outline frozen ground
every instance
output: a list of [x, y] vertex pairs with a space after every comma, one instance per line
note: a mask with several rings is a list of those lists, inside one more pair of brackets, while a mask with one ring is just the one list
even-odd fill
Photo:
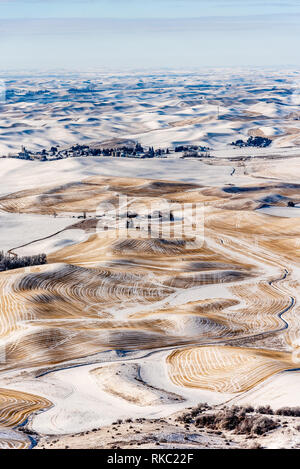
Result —
[[49, 78], [44, 76], [14, 77], [2, 75], [6, 85], [6, 100], [1, 109], [0, 128], [0, 155], [15, 153], [23, 145], [32, 150], [59, 145], [63, 146], [78, 143], [99, 142], [121, 137], [135, 139], [146, 145], [165, 147], [187, 143], [207, 145], [214, 149], [228, 150], [228, 144], [240, 138], [245, 139], [252, 135], [265, 136], [273, 140], [272, 149], [299, 146], [299, 72], [288, 72], [212, 70], [186, 73], [170, 72], [109, 75], [104, 73], [63, 76], [53, 75]]
[[300, 207], [285, 207], [275, 206], [272, 206], [268, 207], [264, 207], [258, 210], [258, 212], [268, 214], [268, 215], [281, 217], [288, 218], [300, 217]]
[[[72, 158], [61, 160], [45, 162], [8, 159], [0, 159], [0, 171], [2, 175], [2, 183], [0, 189], [0, 196], [20, 190], [35, 188], [38, 180], [40, 186], [44, 186], [56, 184], [63, 184], [74, 181], [82, 180], [90, 176], [142, 178], [174, 180], [185, 182], [191, 182], [206, 185], [222, 185], [232, 183], [232, 175], [233, 167], [229, 163], [223, 166], [211, 166], [198, 161], [178, 159], [148, 159], [137, 161], [133, 159], [115, 159], [108, 157], [102, 158]], [[239, 179], [240, 183], [250, 181], [247, 176], [241, 175]]]
[[[0, 212], [0, 250], [6, 251], [41, 238], [44, 238], [64, 229], [73, 223], [73, 220], [69, 217], [57, 217], [57, 218], [39, 215], [33, 215], [9, 213]], [[33, 254], [31, 249], [29, 253], [24, 249], [20, 254], [24, 255], [29, 254]], [[46, 243], [39, 246], [42, 249], [47, 248]], [[43, 250], [39, 250], [36, 253], [46, 252]], [[67, 238], [67, 234], [64, 234], [65, 238]]]
[[[14, 249], [19, 256], [44, 252], [53, 256], [48, 266], [38, 267], [27, 277], [23, 271], [1, 273], [1, 336], [11, 357], [0, 381], [2, 393], [15, 391], [21, 406], [20, 421], [28, 393], [32, 393], [34, 405], [41, 396], [52, 403], [45, 411], [31, 415], [28, 424], [33, 431], [43, 434], [60, 435], [86, 431], [109, 425], [117, 419], [142, 418], [164, 419], [173, 413], [201, 402], [218, 405], [224, 402], [261, 405], [270, 404], [274, 407], [299, 405], [299, 373], [294, 371], [294, 351], [299, 354], [299, 253], [298, 244], [299, 232], [298, 207], [270, 207], [254, 212], [262, 197], [277, 199], [283, 190], [286, 198], [296, 200], [300, 169], [297, 159], [299, 146], [300, 114], [297, 100], [296, 73], [238, 72], [206, 73], [97, 76], [6, 78], [7, 96], [0, 118], [0, 156], [18, 151], [23, 144], [30, 149], [103, 141], [123, 136], [157, 148], [190, 143], [212, 147], [213, 159], [202, 161], [175, 158], [143, 160], [103, 158], [78, 158], [44, 162], [0, 158], [0, 200], [5, 195], [25, 190], [55, 189], [58, 202], [69, 201], [68, 184], [96, 176], [115, 178], [136, 178], [196, 183], [203, 187], [177, 191], [178, 200], [205, 202], [208, 207], [206, 221], [206, 245], [190, 253], [164, 246], [168, 255], [148, 253], [149, 244], [129, 243], [119, 246], [96, 242], [83, 229], [74, 229], [77, 200], [66, 218], [64, 205], [58, 217], [0, 212], [0, 249]], [[194, 344], [197, 354], [186, 360], [183, 352], [172, 372], [166, 361], [172, 351], [184, 347], [176, 337], [197, 334]], [[223, 329], [233, 335], [232, 347], [215, 356], [215, 363], [206, 349], [207, 361], [201, 359], [202, 333], [209, 347], [223, 342]], [[246, 139], [251, 135], [272, 138], [272, 145], [266, 149], [236, 149], [229, 145], [233, 140]], [[107, 198], [125, 190], [118, 180], [105, 187]], [[249, 389], [236, 393], [240, 376], [245, 376], [248, 362]], [[227, 156], [263, 156], [262, 160], [230, 161]], [[163, 341], [161, 348], [156, 345], [159, 337], [169, 337], [169, 330], [172, 334], [170, 345]], [[239, 277], [243, 265], [254, 274], [245, 279]], [[22, 208], [23, 198], [31, 199], [31, 192], [14, 197]], [[14, 441], [14, 434], [6, 430], [7, 439]], [[252, 187], [246, 194], [240, 189], [243, 185]], [[7, 415], [4, 399], [0, 415]], [[101, 184], [95, 177], [95, 195]], [[149, 340], [151, 347], [144, 349], [143, 340]], [[264, 381], [255, 383], [260, 371]], [[141, 188], [143, 198], [149, 184]], [[141, 349], [130, 349], [131, 342]], [[234, 190], [222, 190], [230, 184]], [[219, 274], [222, 267], [228, 277]], [[201, 387], [196, 379], [203, 376]], [[279, 446], [276, 439], [270, 444]]]

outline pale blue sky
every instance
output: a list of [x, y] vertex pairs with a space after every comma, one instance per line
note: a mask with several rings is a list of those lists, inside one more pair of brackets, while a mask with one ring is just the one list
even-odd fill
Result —
[[94, 0], [0, 0], [1, 8], [1, 18], [46, 18], [53, 17], [57, 18], [61, 17], [66, 18], [74, 17], [109, 18], [147, 18], [151, 17], [160, 18], [173, 18], [190, 17], [213, 16], [234, 16], [260, 14], [300, 13], [300, 2], [295, 0], [207, 0]]
[[53, 69], [57, 68], [76, 69], [99, 69], [156, 68], [167, 67], [176, 68], [250, 66], [299, 66], [300, 32], [300, 0], [113, 0], [0, 0], [0, 69]]

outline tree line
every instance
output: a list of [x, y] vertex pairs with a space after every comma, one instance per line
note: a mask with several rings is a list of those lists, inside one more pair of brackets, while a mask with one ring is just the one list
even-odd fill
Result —
[[264, 148], [270, 146], [272, 142], [272, 140], [267, 138], [258, 136], [254, 137], [251, 136], [246, 142], [241, 139], [231, 143], [232, 146], [245, 147], [259, 147]]
[[38, 265], [42, 265], [47, 263], [47, 258], [45, 253], [29, 256], [20, 257], [16, 255], [11, 256], [11, 254], [0, 251], [0, 271], [4, 271], [9, 270], [25, 267]]

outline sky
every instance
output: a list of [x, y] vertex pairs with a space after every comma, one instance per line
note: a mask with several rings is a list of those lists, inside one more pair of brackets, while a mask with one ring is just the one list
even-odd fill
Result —
[[300, 0], [116, 0], [0, 0], [0, 70], [52, 70], [56, 69], [77, 70], [105, 70], [154, 69], [167, 68], [178, 69], [212, 67], [299, 67], [300, 63], [300, 6]]

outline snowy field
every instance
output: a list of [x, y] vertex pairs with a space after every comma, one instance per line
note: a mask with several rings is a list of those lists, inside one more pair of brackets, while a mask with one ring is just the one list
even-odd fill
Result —
[[[74, 223], [74, 220], [69, 217], [52, 217], [40, 215], [34, 215], [20, 214], [0, 212], [0, 250], [7, 251], [24, 244], [30, 243], [35, 240], [47, 237], [66, 228], [68, 226]], [[20, 254], [24, 255], [45, 252], [39, 250], [33, 253], [31, 249], [27, 253], [25, 249]], [[48, 248], [45, 243], [38, 246], [41, 248]], [[63, 236], [67, 239], [67, 234]]]
[[147, 146], [166, 147], [189, 143], [208, 146], [217, 151], [221, 149], [235, 151], [227, 145], [238, 139], [246, 139], [250, 136], [264, 136], [273, 140], [272, 149], [299, 146], [299, 72], [251, 71], [212, 70], [200, 72], [138, 73], [111, 75], [103, 73], [64, 76], [54, 75], [50, 77], [41, 76], [21, 78], [2, 75], [6, 88], [6, 99], [1, 109], [0, 126], [0, 155], [18, 152], [23, 145], [32, 150], [82, 143], [101, 142], [117, 138], [134, 139]]
[[[15, 416], [17, 422], [27, 422], [28, 392], [35, 408], [43, 410], [29, 416], [29, 428], [43, 435], [63, 435], [87, 431], [110, 424], [117, 419], [166, 417], [175, 412], [202, 402], [284, 406], [299, 405], [299, 345], [299, 215], [298, 196], [300, 165], [297, 158], [300, 146], [300, 113], [297, 101], [296, 73], [256, 72], [223, 73], [171, 73], [58, 77], [6, 78], [7, 97], [0, 114], [0, 156], [18, 152], [22, 144], [31, 150], [124, 138], [138, 141], [142, 144], [162, 148], [183, 144], [205, 145], [211, 148], [212, 159], [182, 159], [172, 152], [169, 158], [137, 159], [104, 157], [81, 157], [45, 162], [0, 158], [0, 250], [12, 250], [18, 255], [49, 254], [47, 265], [34, 267], [30, 275], [23, 270], [2, 272], [0, 279], [0, 344], [7, 346], [7, 358], [0, 381], [3, 403], [1, 415]], [[112, 199], [128, 191], [129, 197], [155, 199], [161, 204], [168, 197], [186, 203], [206, 203], [205, 244], [185, 239], [159, 242], [137, 238], [94, 237], [92, 221], [87, 219], [76, 229], [77, 216], [94, 204], [97, 197]], [[235, 148], [230, 143], [250, 136], [269, 137], [273, 143], [265, 149]], [[25, 208], [30, 212], [38, 207], [43, 214], [43, 191], [54, 198], [53, 205], [59, 204], [58, 216], [17, 213]], [[199, 184], [169, 192], [162, 180]], [[296, 207], [276, 206], [258, 209], [267, 200], [295, 201]], [[4, 407], [11, 403], [11, 394], [20, 405], [9, 414]], [[133, 178], [159, 180], [160, 184], [138, 183]], [[80, 181], [88, 186], [80, 191], [68, 184]], [[225, 160], [235, 156], [263, 156], [256, 159]], [[109, 182], [97, 178], [92, 176], [112, 178]], [[15, 197], [16, 192], [30, 190]]]
[[[61, 160], [45, 162], [8, 159], [0, 159], [0, 170], [2, 177], [2, 183], [0, 189], [0, 197], [13, 192], [44, 186], [64, 184], [74, 181], [80, 181], [91, 176], [143, 178], [147, 179], [172, 180], [196, 183], [203, 185], [221, 185], [233, 183], [232, 176], [233, 167], [230, 163], [220, 166], [209, 165], [200, 161], [179, 159], [150, 159], [140, 160], [104, 157], [98, 158], [72, 158]], [[240, 175], [240, 183], [252, 181], [248, 176]]]
[[296, 217], [296, 218], [300, 217], [300, 207], [286, 207], [274, 206], [270, 206], [268, 207], [264, 207], [259, 209], [258, 212], [273, 216], [276, 216], [286, 218], [292, 218]]

